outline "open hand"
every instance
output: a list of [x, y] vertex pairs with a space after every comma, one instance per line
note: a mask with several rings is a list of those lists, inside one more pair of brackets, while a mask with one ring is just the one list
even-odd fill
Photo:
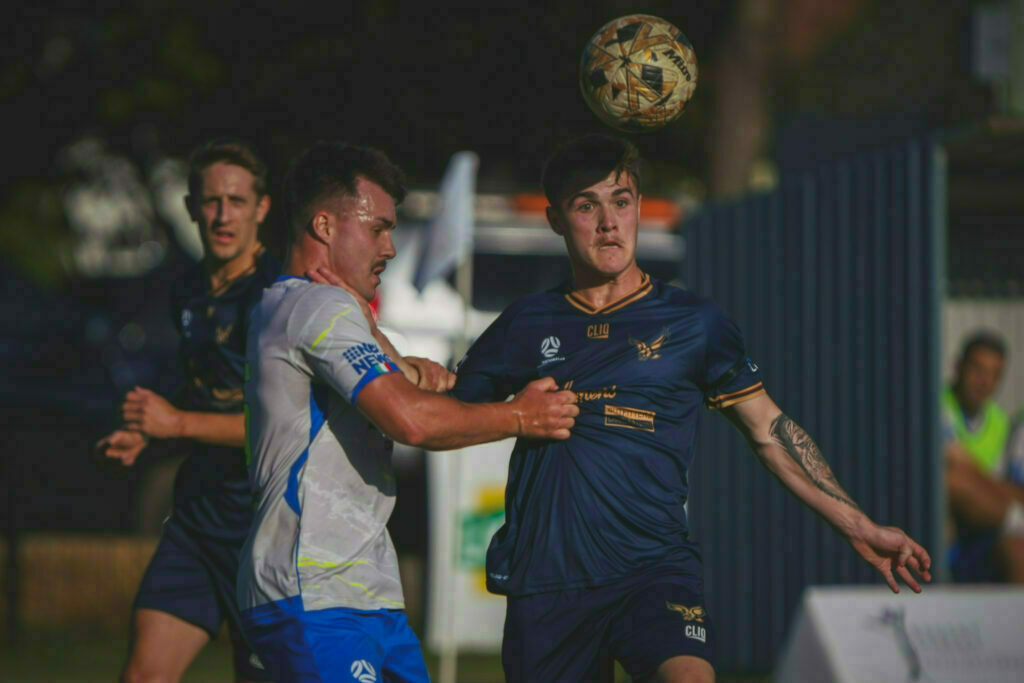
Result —
[[96, 450], [106, 457], [120, 460], [124, 466], [131, 466], [148, 443], [147, 437], [139, 432], [119, 428], [96, 443]]
[[128, 393], [122, 406], [122, 417], [127, 429], [140, 432], [148, 437], [163, 438], [174, 438], [182, 435], [184, 428], [184, 416], [165, 399], [159, 395], [145, 388], [137, 387]]
[[880, 572], [893, 592], [899, 594], [899, 588], [893, 571], [917, 594], [923, 590], [910, 570], [927, 582], [931, 581], [930, 567], [931, 558], [925, 549], [897, 527], [884, 527], [868, 522], [865, 528], [849, 539], [854, 549]]
[[567, 440], [579, 412], [576, 394], [566, 390], [559, 391], [558, 386], [553, 378], [547, 377], [531, 382], [518, 393], [510, 403], [518, 419], [517, 435], [529, 438]]

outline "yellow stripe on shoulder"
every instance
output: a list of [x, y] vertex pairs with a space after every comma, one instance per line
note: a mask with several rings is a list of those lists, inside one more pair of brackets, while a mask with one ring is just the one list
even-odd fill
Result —
[[319, 334], [312, 344], [310, 348], [315, 348], [330, 332], [339, 318], [347, 315], [352, 312], [353, 308], [350, 306], [332, 317], [331, 321], [329, 326]]

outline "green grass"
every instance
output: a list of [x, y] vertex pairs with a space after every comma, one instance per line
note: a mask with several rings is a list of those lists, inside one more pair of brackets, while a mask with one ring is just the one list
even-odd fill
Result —
[[[98, 639], [94, 636], [59, 634], [33, 634], [23, 638], [16, 648], [6, 644], [0, 648], [0, 680], [16, 683], [115, 682], [123, 665], [127, 647], [127, 638]], [[221, 637], [204, 649], [189, 669], [183, 681], [193, 683], [229, 682], [233, 680], [230, 645], [227, 638]], [[499, 657], [495, 655], [464, 654], [458, 658], [458, 681], [468, 683], [487, 683], [503, 681]], [[437, 678], [438, 658], [428, 653], [427, 662], [432, 678]]]
[[[123, 638], [99, 638], [95, 634], [29, 634], [15, 647], [5, 644], [0, 647], [0, 680], [12, 683], [81, 683], [94, 682], [110, 683], [118, 679], [127, 649], [127, 640]], [[183, 680], [189, 683], [212, 683], [229, 682], [233, 680], [229, 640], [223, 635], [200, 653]], [[499, 683], [504, 680], [498, 655], [468, 654], [458, 656], [458, 683]], [[758, 676], [728, 676], [718, 675], [718, 683], [740, 682], [763, 683], [771, 679]], [[428, 652], [426, 658], [431, 677], [436, 680], [439, 667], [437, 655]], [[616, 681], [623, 683], [630, 679], [617, 667]]]

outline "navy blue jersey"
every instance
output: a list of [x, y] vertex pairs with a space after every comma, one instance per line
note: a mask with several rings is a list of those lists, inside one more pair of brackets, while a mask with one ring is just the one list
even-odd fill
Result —
[[700, 551], [690, 539], [684, 507], [688, 495], [687, 472], [692, 460], [701, 404], [716, 410], [764, 393], [756, 365], [746, 357], [739, 328], [711, 301], [688, 292], [645, 277], [638, 290], [598, 310], [563, 288], [532, 295], [512, 304], [476, 341], [460, 365], [453, 395], [464, 401], [501, 401], [533, 379], [551, 375], [561, 387], [577, 392], [581, 412], [567, 441], [516, 441], [506, 489], [505, 523], [492, 539], [487, 555], [487, 585], [492, 592], [518, 596], [606, 583], [652, 567], [675, 569], [701, 585]]
[[[248, 329], [248, 314], [261, 297], [264, 289], [272, 284], [280, 273], [280, 264], [264, 250], [252, 268], [216, 290], [211, 290], [201, 264], [196, 264], [177, 283], [171, 293], [171, 310], [180, 335], [179, 359], [185, 383], [175, 404], [184, 411], [239, 413], [243, 412], [243, 391], [245, 371], [245, 345]], [[251, 501], [244, 449], [191, 442], [189, 456], [182, 464], [175, 481], [174, 518], [198, 532], [214, 535], [245, 536], [251, 519]]]

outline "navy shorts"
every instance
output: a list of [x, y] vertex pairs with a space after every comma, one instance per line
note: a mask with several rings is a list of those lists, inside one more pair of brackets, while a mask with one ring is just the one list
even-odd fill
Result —
[[152, 609], [172, 615], [203, 629], [214, 639], [226, 618], [232, 643], [234, 666], [237, 677], [250, 680], [271, 680], [243, 638], [235, 596], [235, 589], [239, 555], [242, 541], [220, 538], [207, 538], [191, 532], [175, 522], [173, 515], [164, 525], [161, 539], [142, 579], [134, 604], [134, 609]]
[[702, 593], [683, 577], [663, 576], [641, 576], [602, 586], [508, 598], [502, 653], [502, 663], [507, 681], [613, 681], [614, 661], [619, 662], [634, 681], [653, 680], [660, 665], [674, 656], [689, 655], [702, 658], [713, 664], [714, 639], [713, 626], [704, 604]]

